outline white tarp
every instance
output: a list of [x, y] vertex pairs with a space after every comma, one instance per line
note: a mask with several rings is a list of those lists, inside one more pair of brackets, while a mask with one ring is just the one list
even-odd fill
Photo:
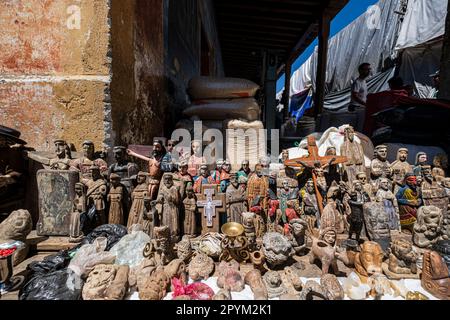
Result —
[[424, 43], [441, 36], [445, 33], [445, 23], [448, 1], [446, 0], [409, 0], [406, 14], [400, 30], [395, 49], [399, 50], [416, 46]]
[[[400, 7], [400, 0], [381, 0], [376, 4], [369, 7], [367, 11], [329, 40], [329, 44], [326, 81], [329, 91], [340, 91], [350, 86], [352, 80], [357, 77], [358, 73], [357, 67], [364, 62], [372, 63], [374, 73], [381, 71], [385, 66], [386, 61], [393, 56], [396, 39], [400, 25], [399, 15], [395, 13]], [[315, 86], [315, 75], [317, 64], [317, 48], [316, 46], [314, 54], [310, 56], [306, 62], [294, 73], [291, 79], [291, 83], [290, 96], [304, 90], [309, 83]]]

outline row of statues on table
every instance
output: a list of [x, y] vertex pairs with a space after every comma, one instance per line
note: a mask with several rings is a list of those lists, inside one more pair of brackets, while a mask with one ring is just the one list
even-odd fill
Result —
[[[419, 153], [414, 167], [407, 163], [408, 150], [404, 148], [398, 150], [397, 160], [391, 164], [387, 161], [387, 146], [377, 146], [370, 170], [371, 180], [367, 179], [363, 164], [364, 156], [361, 146], [355, 142], [352, 127], [345, 130], [345, 141], [341, 148], [341, 155], [347, 155], [347, 161], [343, 164], [344, 174], [339, 174], [339, 168], [331, 162], [324, 166], [309, 167], [317, 179], [317, 186], [323, 197], [324, 213], [320, 213], [314, 181], [308, 179], [300, 191], [296, 179], [287, 176], [283, 169], [279, 174], [270, 174], [268, 161], [261, 161], [252, 172], [245, 160], [240, 171], [232, 173], [229, 161], [217, 160], [215, 170], [210, 172], [207, 166], [200, 164], [199, 147], [194, 140], [190, 157], [185, 157], [177, 166], [170, 157], [175, 143], [169, 140], [167, 151], [161, 141], [154, 141], [152, 157], [145, 157], [122, 147], [114, 147], [115, 163], [108, 167], [103, 159], [94, 157], [94, 145], [88, 141], [83, 143], [84, 156], [79, 159], [70, 159], [70, 151], [63, 140], [55, 141], [57, 157], [49, 162], [54, 169], [74, 169], [80, 171], [83, 180], [76, 187], [79, 203], [76, 212], [88, 212], [88, 209], [95, 206], [97, 223], [117, 223], [130, 225], [137, 222], [145, 222], [150, 234], [152, 224], [173, 225], [172, 232], [175, 238], [183, 234], [197, 235], [198, 216], [196, 194], [202, 193], [202, 184], [217, 184], [218, 191], [226, 193], [227, 220], [241, 222], [241, 213], [247, 211], [255, 212], [257, 219], [256, 227], [258, 236], [271, 229], [282, 231], [290, 220], [304, 215], [314, 217], [318, 226], [331, 215], [339, 218], [338, 231], [347, 230], [358, 237], [363, 225], [363, 204], [372, 200], [382, 203], [387, 214], [389, 229], [399, 229], [399, 222], [403, 228], [412, 230], [417, 218], [417, 209], [423, 205], [435, 205], [442, 210], [441, 215], [446, 218], [448, 200], [447, 193], [450, 182], [445, 177], [445, 168], [436, 161], [433, 169], [427, 165], [426, 153]], [[126, 154], [148, 161], [148, 173], [140, 172], [136, 164], [127, 160]], [[73, 223], [73, 238], [77, 238], [79, 224]], [[327, 155], [337, 154], [334, 148], [328, 148]], [[283, 161], [287, 160], [287, 153], [283, 152]], [[164, 182], [160, 187], [160, 182], [165, 172]], [[157, 204], [163, 207], [156, 211]]]

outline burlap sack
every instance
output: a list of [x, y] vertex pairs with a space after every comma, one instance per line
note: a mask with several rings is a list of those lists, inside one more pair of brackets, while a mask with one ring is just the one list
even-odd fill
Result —
[[205, 100], [198, 101], [194, 104], [183, 111], [183, 114], [188, 117], [197, 116], [203, 120], [213, 120], [236, 119], [242, 119], [250, 121], [254, 121], [259, 120], [261, 110], [257, 102], [254, 98], [245, 98], [243, 99], [227, 99]]
[[188, 92], [193, 100], [202, 99], [238, 98], [254, 97], [259, 87], [257, 84], [249, 80], [236, 78], [227, 78], [207, 77], [203, 76], [201, 77], [195, 77], [190, 80], [188, 86]]

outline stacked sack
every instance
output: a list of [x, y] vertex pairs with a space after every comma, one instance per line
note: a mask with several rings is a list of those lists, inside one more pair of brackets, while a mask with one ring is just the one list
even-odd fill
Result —
[[[266, 147], [265, 137], [258, 137], [263, 134], [259, 129], [264, 129], [263, 123], [260, 121], [261, 109], [257, 101], [254, 97], [259, 88], [257, 84], [249, 80], [236, 78], [221, 78], [200, 76], [193, 78], [189, 81], [188, 92], [193, 102], [191, 106], [182, 111], [184, 115], [192, 119], [202, 120], [204, 125], [210, 128], [220, 129], [224, 135], [224, 144], [227, 157], [231, 162], [232, 170], [239, 170], [242, 160], [249, 160], [251, 166], [256, 164], [259, 157], [265, 154]], [[226, 135], [226, 129], [242, 129], [244, 132], [244, 136], [235, 131], [228, 131], [229, 135]], [[256, 140], [253, 132], [245, 132], [248, 129], [256, 129]]]

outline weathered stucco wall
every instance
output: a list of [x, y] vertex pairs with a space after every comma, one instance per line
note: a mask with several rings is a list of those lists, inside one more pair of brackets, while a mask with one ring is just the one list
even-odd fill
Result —
[[0, 1], [0, 70], [0, 123], [20, 130], [28, 145], [39, 150], [53, 149], [53, 139], [61, 137], [72, 143], [78, 148], [84, 139], [92, 139], [99, 149], [105, 144], [111, 144], [109, 89], [110, 79], [110, 61], [108, 57], [109, 37], [109, 0], [17, 0], [17, 1]]

